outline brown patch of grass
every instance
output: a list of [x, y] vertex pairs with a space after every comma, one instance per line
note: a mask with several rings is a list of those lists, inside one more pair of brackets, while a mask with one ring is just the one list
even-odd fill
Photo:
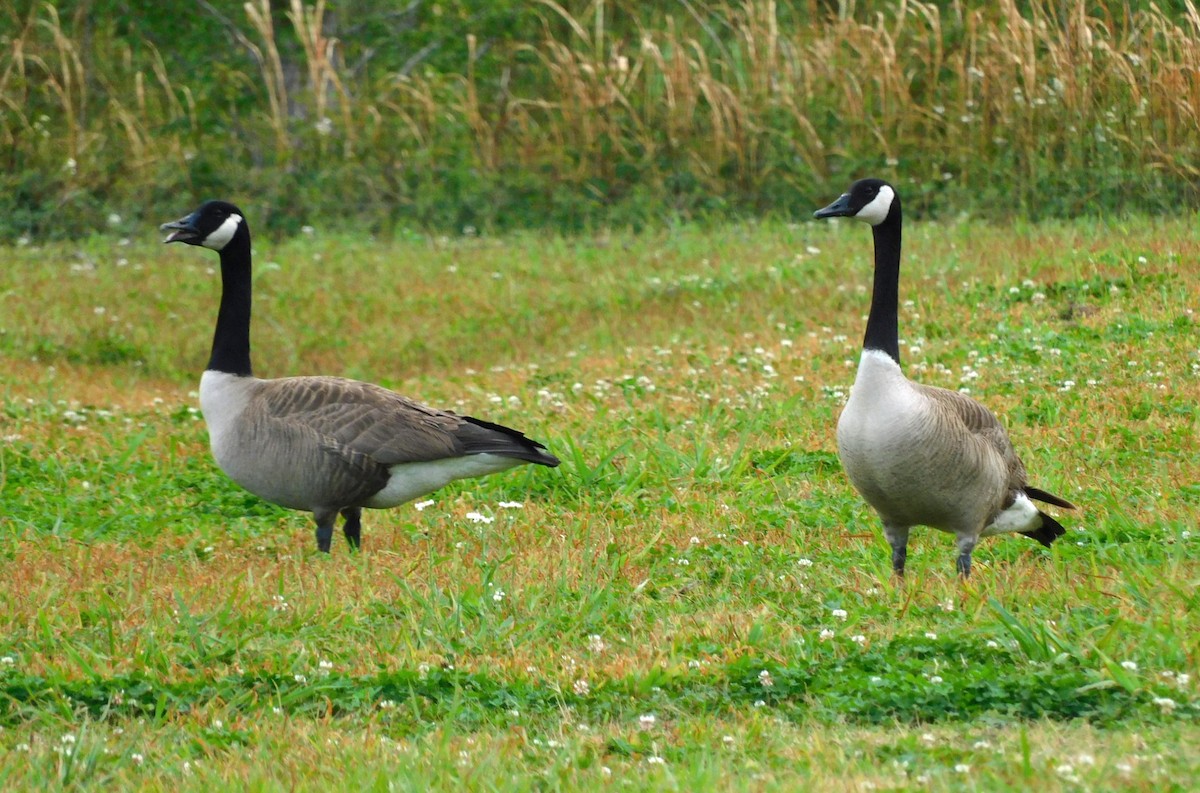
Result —
[[110, 408], [131, 412], [140, 412], [164, 403], [175, 405], [194, 402], [187, 387], [163, 378], [143, 375], [135, 370], [98, 365], [76, 364], [59, 360], [50, 363], [0, 355], [0, 366], [8, 375], [8, 397], [15, 399], [48, 399], [66, 398], [71, 407], [84, 406]]

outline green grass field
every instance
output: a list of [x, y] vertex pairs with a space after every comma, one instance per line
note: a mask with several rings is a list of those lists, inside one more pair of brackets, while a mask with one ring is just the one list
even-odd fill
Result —
[[905, 584], [894, 582], [878, 522], [841, 474], [832, 433], [852, 378], [869, 298], [870, 234], [858, 224], [745, 225], [575, 239], [540, 236], [378, 241], [316, 232], [281, 244], [257, 237], [254, 351], [259, 376], [323, 373], [373, 380], [435, 405], [510, 424], [547, 443], [564, 465], [458, 483], [431, 496], [429, 505], [366, 514], [363, 553], [316, 554], [310, 516], [272, 507], [237, 489], [212, 463], [194, 392], [207, 356], [219, 285], [211, 252], [163, 247], [150, 227], [136, 237], [4, 249], [0, 282], [0, 752], [0, 788], [343, 789], [887, 789], [1191, 790], [1200, 776], [1200, 348], [1196, 218], [996, 227], [972, 223], [909, 226], [901, 288], [902, 353], [910, 377], [969, 392], [1004, 417], [1035, 483], [1082, 506], [1060, 516], [1069, 533], [1048, 552], [1020, 536], [984, 540], [969, 583], [954, 578], [952, 539], [929, 529], [914, 532]]

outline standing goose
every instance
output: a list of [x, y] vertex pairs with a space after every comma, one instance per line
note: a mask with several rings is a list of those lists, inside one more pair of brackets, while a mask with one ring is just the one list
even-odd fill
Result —
[[980, 537], [1007, 532], [1021, 532], [1047, 547], [1066, 530], [1053, 518], [1036, 508], [1031, 499], [1073, 510], [1071, 502], [1028, 485], [1025, 469], [1000, 421], [981, 404], [957, 392], [910, 382], [900, 368], [898, 333], [898, 290], [901, 244], [901, 202], [893, 187], [879, 179], [862, 179], [830, 205], [814, 213], [816, 218], [849, 217], [869, 223], [873, 228], [875, 264], [872, 299], [857, 376], [837, 427], [839, 456], [851, 482], [882, 519], [896, 575], [903, 576], [910, 528], [922, 524], [957, 536], [957, 572], [969, 577], [972, 552]]
[[544, 446], [507, 427], [425, 406], [376, 385], [341, 378], [321, 376], [260, 379], [253, 376], [250, 358], [251, 282], [251, 237], [243, 213], [231, 203], [210, 200], [182, 219], [161, 225], [167, 243], [182, 242], [218, 250], [221, 265], [222, 291], [210, 360], [200, 382], [200, 405], [209, 430], [212, 453], [219, 467], [238, 484], [261, 498], [286, 507], [314, 512], [318, 550], [328, 553], [338, 513], [344, 517], [344, 534], [352, 549], [360, 547], [361, 508], [391, 508], [439, 488], [453, 480], [496, 473], [527, 462], [554, 467], [560, 463]]

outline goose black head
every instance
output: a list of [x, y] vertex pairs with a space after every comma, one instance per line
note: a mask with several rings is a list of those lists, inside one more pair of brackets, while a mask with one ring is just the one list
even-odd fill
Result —
[[877, 226], [889, 218], [893, 212], [899, 210], [899, 201], [894, 189], [885, 181], [875, 178], [868, 178], [857, 181], [832, 204], [813, 213], [815, 218], [848, 217], [866, 222], [873, 226]]
[[206, 247], [220, 252], [238, 235], [247, 233], [243, 212], [229, 202], [212, 200], [203, 204], [190, 214], [178, 220], [163, 224], [159, 230], [170, 232], [164, 240], [165, 243], [179, 242]]

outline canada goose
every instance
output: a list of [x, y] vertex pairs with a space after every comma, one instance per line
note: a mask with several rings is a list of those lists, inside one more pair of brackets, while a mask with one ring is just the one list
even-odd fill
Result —
[[839, 456], [851, 482], [882, 519], [896, 575], [903, 575], [911, 526], [924, 525], [957, 535], [957, 570], [962, 577], [969, 577], [972, 552], [981, 536], [1017, 531], [1047, 546], [1066, 532], [1054, 518], [1038, 510], [1031, 499], [1073, 510], [1071, 502], [1028, 485], [1025, 470], [1000, 421], [981, 404], [957, 392], [910, 382], [901, 371], [898, 336], [898, 291], [902, 223], [900, 199], [893, 187], [878, 178], [857, 181], [833, 203], [815, 213], [815, 218], [850, 217], [872, 225], [875, 259], [873, 292], [857, 377], [837, 426]]
[[441, 487], [453, 480], [496, 473], [527, 462], [554, 467], [560, 463], [544, 446], [507, 427], [425, 406], [376, 385], [327, 376], [258, 379], [252, 375], [250, 355], [251, 286], [251, 238], [245, 216], [234, 204], [210, 200], [182, 219], [161, 225], [161, 230], [170, 232], [164, 241], [202, 246], [218, 251], [221, 265], [222, 291], [210, 360], [200, 382], [200, 405], [209, 430], [212, 453], [219, 467], [238, 484], [261, 498], [286, 507], [314, 512], [318, 550], [328, 553], [338, 513], [344, 517], [343, 531], [352, 549], [360, 546], [361, 508], [391, 508]]

